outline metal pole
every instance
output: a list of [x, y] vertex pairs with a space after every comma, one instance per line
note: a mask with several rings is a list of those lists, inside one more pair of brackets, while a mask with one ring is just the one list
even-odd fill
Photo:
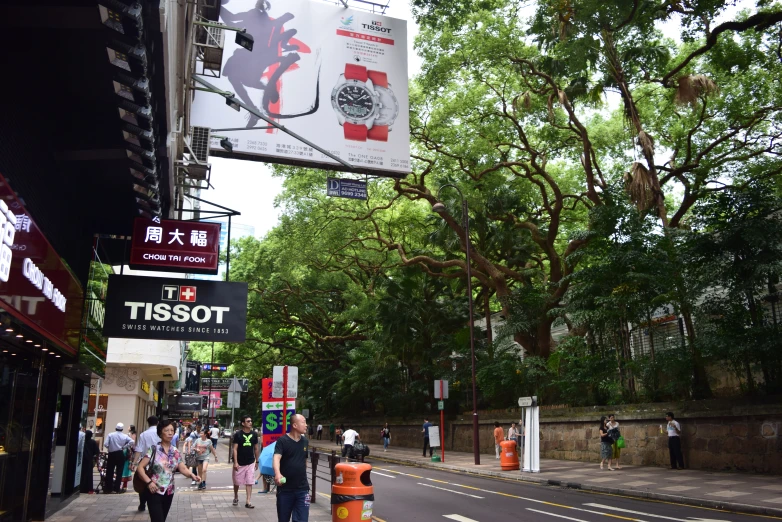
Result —
[[231, 215], [229, 215], [228, 218], [227, 245], [226, 243], [226, 281], [230, 280], [229, 276], [230, 274], [230, 250], [231, 230], [231, 226], [232, 222], [231, 219]]
[[212, 391], [214, 375], [214, 341], [211, 344], [211, 353], [210, 380], [208, 400], [208, 422], [212, 422], [212, 413], [214, 410], [212, 406]]
[[[441, 445], [440, 443], [441, 451], [441, 460], [444, 464], [444, 434], [445, 430], [444, 423], [444, 408], [440, 410], [440, 431]], [[443, 402], [443, 406], [445, 400], [443, 392], [444, 387], [443, 385], [443, 381], [441, 378], [440, 383], [440, 398]]]
[[282, 412], [283, 430], [282, 435], [284, 436], [287, 432], [287, 394], [288, 372], [288, 367], [286, 364], [283, 368], [283, 407]]
[[480, 465], [479, 432], [479, 426], [476, 377], [474, 340], [473, 307], [473, 299], [471, 279], [471, 262], [468, 211], [468, 205], [466, 199], [459, 192], [462, 198], [463, 212], [463, 221], [465, 232], [466, 253], [467, 265], [467, 288], [469, 308], [469, 327], [470, 339], [473, 401], [473, 443], [474, 461], [475, 465]]

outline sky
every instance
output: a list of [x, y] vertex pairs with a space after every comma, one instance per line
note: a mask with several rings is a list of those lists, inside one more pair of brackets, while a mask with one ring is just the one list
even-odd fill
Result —
[[[209, 159], [212, 165], [212, 175], [211, 182], [214, 188], [203, 192], [202, 198], [239, 211], [241, 216], [234, 218], [234, 222], [255, 226], [256, 237], [262, 238], [277, 224], [281, 210], [274, 207], [274, 200], [282, 191], [283, 179], [272, 177], [271, 170], [266, 163], [213, 157]], [[390, 0], [390, 5], [385, 15], [391, 17], [406, 20], [408, 33], [408, 68], [409, 78], [417, 75], [421, 69], [421, 60], [416, 54], [413, 48], [414, 39], [418, 33], [418, 28], [412, 16], [409, 0]], [[723, 16], [714, 21], [712, 27], [732, 17], [742, 8], [751, 8], [755, 3], [751, 0], [739, 0], [736, 5], [727, 9]], [[659, 28], [665, 35], [678, 40], [678, 20], [674, 18]], [[324, 187], [326, 175], [324, 172]]]

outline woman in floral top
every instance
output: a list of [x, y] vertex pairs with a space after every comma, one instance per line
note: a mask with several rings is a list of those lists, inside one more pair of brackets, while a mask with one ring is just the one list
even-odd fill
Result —
[[[145, 493], [151, 522], [165, 522], [172, 503], [175, 490], [174, 472], [178, 471], [185, 476], [200, 482], [200, 477], [193, 473], [187, 468], [179, 451], [171, 442], [175, 432], [173, 421], [165, 420], [158, 423], [157, 432], [161, 440], [156, 447], [149, 449], [146, 456], [141, 459], [136, 472], [147, 485], [147, 489]], [[146, 468], [154, 452], [155, 457], [147, 474]]]

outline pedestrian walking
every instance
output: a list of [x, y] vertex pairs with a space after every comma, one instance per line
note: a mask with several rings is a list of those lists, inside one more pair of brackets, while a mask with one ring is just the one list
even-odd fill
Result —
[[608, 419], [607, 426], [609, 430], [608, 434], [612, 441], [612, 458], [611, 462], [617, 470], [622, 470], [621, 466], [619, 465], [619, 461], [621, 454], [621, 449], [619, 446], [618, 441], [621, 436], [621, 433], [619, 429], [619, 424], [616, 420], [615, 414], [609, 414]]
[[121, 493], [121, 485], [123, 468], [126, 455], [123, 450], [134, 442], [127, 434], [123, 433], [124, 427], [124, 423], [118, 423], [114, 432], [109, 434], [104, 441], [104, 445], [108, 453], [104, 492], [107, 493]]
[[209, 431], [209, 436], [212, 442], [214, 450], [216, 451], [216, 447], [219, 439], [220, 433], [219, 425], [216, 420], [214, 424]]
[[209, 429], [203, 429], [201, 436], [193, 444], [196, 454], [197, 469], [197, 475], [202, 479], [198, 486], [199, 490], [206, 490], [206, 480], [209, 462], [209, 457], [214, 454], [216, 464], [218, 461], [211, 439], [208, 437], [209, 433]]
[[238, 506], [238, 491], [241, 486], [245, 486], [246, 494], [245, 508], [253, 509], [255, 507], [251, 502], [252, 489], [255, 482], [255, 473], [258, 468], [258, 461], [260, 454], [258, 436], [252, 429], [252, 417], [244, 414], [241, 418], [242, 429], [235, 433], [232, 440], [233, 470], [232, 474], [234, 489], [233, 505]]
[[[182, 453], [185, 457], [185, 460], [187, 460], [186, 456], [193, 452], [194, 452], [194, 444], [199, 437], [198, 427], [196, 425], [189, 433], [183, 445], [183, 449]], [[196, 465], [191, 468], [191, 471], [193, 474], [197, 474], [197, 459], [196, 461]], [[191, 483], [192, 486], [198, 484], [194, 479]]]
[[[170, 509], [175, 491], [175, 484], [174, 473], [177, 471], [187, 477], [200, 482], [200, 477], [194, 475], [186, 466], [177, 448], [173, 446], [172, 441], [175, 431], [172, 421], [164, 420], [157, 424], [157, 434], [160, 441], [148, 449], [145, 455], [141, 460], [136, 471], [147, 487], [144, 493], [145, 501], [149, 509], [150, 522], [165, 522]], [[149, 473], [145, 468], [150, 464]]]
[[[158, 425], [159, 421], [157, 417], [153, 415], [147, 418], [149, 428], [138, 435], [134, 450], [133, 465], [132, 469], [135, 470], [139, 462], [147, 453], [149, 449], [157, 445], [161, 440], [158, 434]], [[138, 511], [144, 511], [146, 508], [146, 496], [142, 492], [139, 496], [139, 502]]]
[[340, 425], [336, 430], [336, 445], [340, 446], [341, 449], [343, 445], [343, 443], [344, 425]]
[[334, 441], [335, 431], [335, 426], [333, 422], [331, 422], [329, 426], [329, 431], [330, 441]]
[[322, 438], [323, 427], [322, 424], [319, 423], [317, 427], [317, 440], [321, 440]]
[[121, 489], [123, 493], [127, 491], [127, 486], [133, 475], [133, 470], [136, 468], [132, 467], [134, 455], [134, 449], [136, 442], [138, 436], [134, 425], [130, 425], [129, 431], [129, 435], [133, 441], [132, 445], [127, 446], [122, 450], [125, 458], [123, 468]]
[[308, 522], [310, 500], [309, 485], [306, 473], [308, 449], [308, 439], [303, 435], [308, 431], [305, 416], [295, 413], [291, 418], [291, 428], [290, 432], [278, 439], [275, 446], [273, 459], [274, 479], [278, 486], [277, 501], [277, 508], [278, 522]]
[[601, 447], [600, 458], [601, 456], [600, 470], [604, 469], [604, 463], [608, 460], [608, 469], [612, 471], [614, 470], [611, 466], [612, 446], [613, 441], [608, 434], [609, 429], [607, 425], [607, 418], [603, 415], [600, 420], [599, 434], [601, 443]]
[[424, 423], [422, 427], [422, 431], [424, 439], [423, 444], [423, 457], [427, 457], [426, 456], [427, 447], [429, 450], [429, 457], [431, 458], [433, 454], [433, 449], [430, 444], [429, 429], [432, 425], [426, 417]]
[[513, 441], [515, 445], [516, 448], [518, 448], [518, 438], [519, 436], [517, 427], [515, 422], [512, 422], [511, 426], [508, 431], [508, 437], [507, 435], [508, 440]]
[[314, 431], [312, 426], [309, 426], [308, 429], [308, 433], [311, 438], [312, 438]]
[[384, 426], [381, 431], [381, 436], [383, 443], [384, 448], [384, 452], [387, 452], [388, 447], [390, 443], [391, 438], [388, 423], [385, 423]]
[[673, 411], [666, 413], [668, 443], [671, 469], [684, 469], [684, 462], [681, 447], [681, 424], [675, 420]]
[[360, 435], [354, 430], [349, 426], [347, 430], [343, 432], [342, 437], [343, 446], [342, 447], [342, 457], [347, 456], [349, 460], [354, 458], [354, 445], [356, 439], [360, 440]]
[[97, 462], [100, 451], [97, 443], [93, 438], [93, 432], [90, 430], [86, 430], [85, 435], [82, 459], [82, 467], [80, 483], [80, 493], [94, 493], [93, 470]]
[[496, 459], [500, 460], [501, 444], [505, 439], [504, 431], [499, 422], [495, 421], [494, 425], [495, 427], [493, 433], [495, 443], [495, 447]]

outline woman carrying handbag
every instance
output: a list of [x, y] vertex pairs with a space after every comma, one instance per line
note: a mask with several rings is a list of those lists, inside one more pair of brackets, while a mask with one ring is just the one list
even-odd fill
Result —
[[189, 470], [176, 447], [171, 443], [175, 430], [173, 422], [169, 420], [163, 420], [157, 426], [157, 433], [160, 438], [160, 442], [148, 450], [146, 455], [141, 460], [134, 476], [134, 489], [139, 492], [143, 491], [146, 498], [151, 522], [165, 522], [171, 506], [175, 490], [174, 474], [177, 470], [184, 476], [201, 483], [200, 477]]

